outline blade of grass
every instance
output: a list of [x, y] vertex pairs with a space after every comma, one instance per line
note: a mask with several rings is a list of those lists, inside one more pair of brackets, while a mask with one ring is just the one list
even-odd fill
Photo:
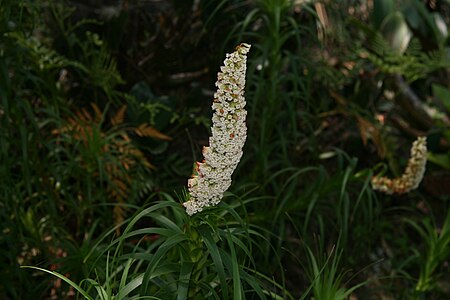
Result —
[[87, 299], [90, 300], [94, 300], [91, 296], [78, 285], [74, 282], [61, 274], [56, 272], [47, 270], [42, 268], [31, 266], [21, 266], [21, 268], [26, 268], [38, 270], [52, 275], [62, 280], [67, 283], [75, 289]]

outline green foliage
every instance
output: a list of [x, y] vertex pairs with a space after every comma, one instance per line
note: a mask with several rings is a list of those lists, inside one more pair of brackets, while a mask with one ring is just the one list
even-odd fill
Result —
[[429, 219], [425, 219], [420, 225], [410, 219], [408, 222], [419, 234], [425, 240], [426, 249], [421, 256], [421, 266], [419, 278], [416, 287], [416, 291], [421, 292], [425, 292], [433, 290], [438, 280], [436, 273], [439, 266], [450, 257], [450, 211], [448, 211], [442, 227], [437, 230], [437, 226], [431, 223]]
[[[448, 39], [449, 5], [446, 1], [392, 0], [373, 1], [373, 8], [364, 1], [212, 0], [123, 1], [108, 5], [101, 1], [0, 1], [0, 226], [0, 298], [9, 299], [114, 299], [376, 299], [449, 298], [447, 263], [449, 256], [449, 112]], [[180, 202], [187, 198], [184, 186], [208, 138], [215, 77], [223, 57], [241, 42], [250, 43], [246, 88], [248, 137], [243, 158], [233, 178], [233, 184], [220, 205], [189, 218], [171, 194], [182, 189]], [[429, 147], [427, 173], [418, 191], [405, 196], [376, 194], [370, 187], [371, 176], [382, 166], [386, 174], [398, 175], [407, 158], [411, 140], [418, 135], [427, 135]]]
[[414, 40], [410, 43], [409, 39], [400, 53], [392, 43], [386, 40], [380, 32], [376, 31], [372, 28], [361, 23], [354, 23], [359, 26], [368, 37], [367, 42], [366, 51], [362, 50], [362, 55], [367, 57], [373, 64], [383, 72], [387, 74], [399, 74], [405, 77], [409, 83], [425, 77], [436, 70], [448, 67], [448, 62], [444, 51], [435, 51], [428, 53], [423, 50], [418, 42]]
[[[309, 268], [313, 272], [309, 275], [311, 282], [311, 287], [314, 300], [315, 299], [322, 299], [326, 300], [339, 299], [343, 300], [348, 298], [353, 292], [365, 283], [358, 284], [348, 289], [341, 286], [345, 272], [339, 272], [339, 266], [340, 256], [342, 253], [338, 254], [334, 253], [335, 248], [331, 250], [328, 257], [324, 258], [318, 257], [315, 256], [311, 249], [307, 248]], [[305, 293], [302, 299], [306, 297], [307, 293]]]
[[[265, 287], [266, 278], [260, 276], [253, 270], [254, 266], [251, 251], [260, 235], [257, 231], [250, 229], [236, 211], [230, 207], [220, 207], [191, 218], [186, 215], [183, 208], [168, 195], [161, 195], [161, 200], [138, 212], [128, 221], [122, 235], [112, 241], [104, 251], [109, 253], [104, 275], [97, 273], [96, 279], [85, 279], [79, 285], [59, 273], [35, 267], [29, 267], [54, 275], [67, 283], [86, 299], [126, 299], [131, 298], [168, 299], [199, 299], [203, 298], [226, 299], [240, 299], [255, 297], [259, 299], [267, 299], [267, 295], [275, 295]], [[136, 228], [136, 225], [145, 219], [155, 225], [143, 228]], [[164, 216], [168, 211], [171, 218]]]

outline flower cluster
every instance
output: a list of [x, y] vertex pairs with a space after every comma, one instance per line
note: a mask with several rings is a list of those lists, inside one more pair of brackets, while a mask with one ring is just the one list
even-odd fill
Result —
[[188, 214], [192, 215], [201, 211], [206, 207], [218, 204], [231, 184], [231, 176], [238, 164], [242, 156], [242, 149], [246, 140], [247, 130], [245, 122], [246, 116], [244, 92], [247, 54], [251, 46], [244, 43], [236, 47], [235, 52], [227, 55], [218, 77], [216, 84], [218, 89], [214, 96], [212, 107], [214, 111], [212, 119], [212, 135], [209, 140], [209, 147], [204, 147], [202, 152], [204, 160], [195, 164], [194, 173], [188, 181], [188, 186], [190, 197], [188, 201], [183, 203]]
[[426, 137], [418, 137], [416, 141], [413, 144], [411, 150], [411, 156], [408, 162], [405, 172], [400, 177], [392, 179], [385, 177], [372, 177], [372, 185], [373, 189], [390, 194], [398, 193], [399, 194], [406, 193], [418, 187], [423, 177], [425, 171], [427, 150], [426, 143]]

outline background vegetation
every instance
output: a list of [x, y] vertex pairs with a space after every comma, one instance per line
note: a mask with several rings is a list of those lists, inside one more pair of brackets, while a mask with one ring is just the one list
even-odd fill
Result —
[[[348, 299], [450, 299], [450, 78], [449, 39], [450, 5], [449, 1], [395, 0], [292, 1], [286, 0], [193, 0], [117, 1], [71, 0], [60, 1], [0, 0], [0, 298], [7, 299]], [[224, 58], [240, 42], [252, 43], [247, 76], [248, 139], [231, 188], [219, 206], [189, 218], [181, 205], [193, 162], [200, 159], [202, 145], [208, 144], [212, 98], [216, 74]], [[370, 177], [381, 172], [393, 177], [402, 174], [413, 139], [424, 134], [428, 137], [428, 162], [425, 178], [418, 190], [406, 195], [389, 196], [373, 192], [370, 186]]]

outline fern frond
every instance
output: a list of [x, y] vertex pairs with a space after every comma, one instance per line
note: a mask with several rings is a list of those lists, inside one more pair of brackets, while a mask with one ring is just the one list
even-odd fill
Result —
[[101, 123], [103, 114], [96, 103], [91, 102], [91, 106], [94, 111], [95, 117], [95, 121], [98, 125], [99, 124]]
[[123, 105], [119, 110], [111, 119], [111, 123], [113, 126], [117, 126], [123, 123], [124, 121], [125, 114], [127, 106], [125, 105]]
[[143, 137], [151, 137], [164, 140], [171, 140], [172, 138], [162, 133], [158, 130], [153, 127], [152, 127], [145, 123], [143, 123], [134, 129], [134, 131], [138, 136]]
[[409, 46], [403, 54], [395, 52], [389, 45], [380, 33], [373, 33], [366, 47], [368, 59], [384, 73], [395, 75], [401, 75], [405, 78], [407, 82], [412, 82], [418, 79], [426, 77], [430, 73], [441, 68], [446, 68], [450, 66], [450, 62], [446, 58], [446, 54], [443, 50], [438, 50], [428, 53], [424, 52], [419, 42], [414, 39], [410, 42]]

